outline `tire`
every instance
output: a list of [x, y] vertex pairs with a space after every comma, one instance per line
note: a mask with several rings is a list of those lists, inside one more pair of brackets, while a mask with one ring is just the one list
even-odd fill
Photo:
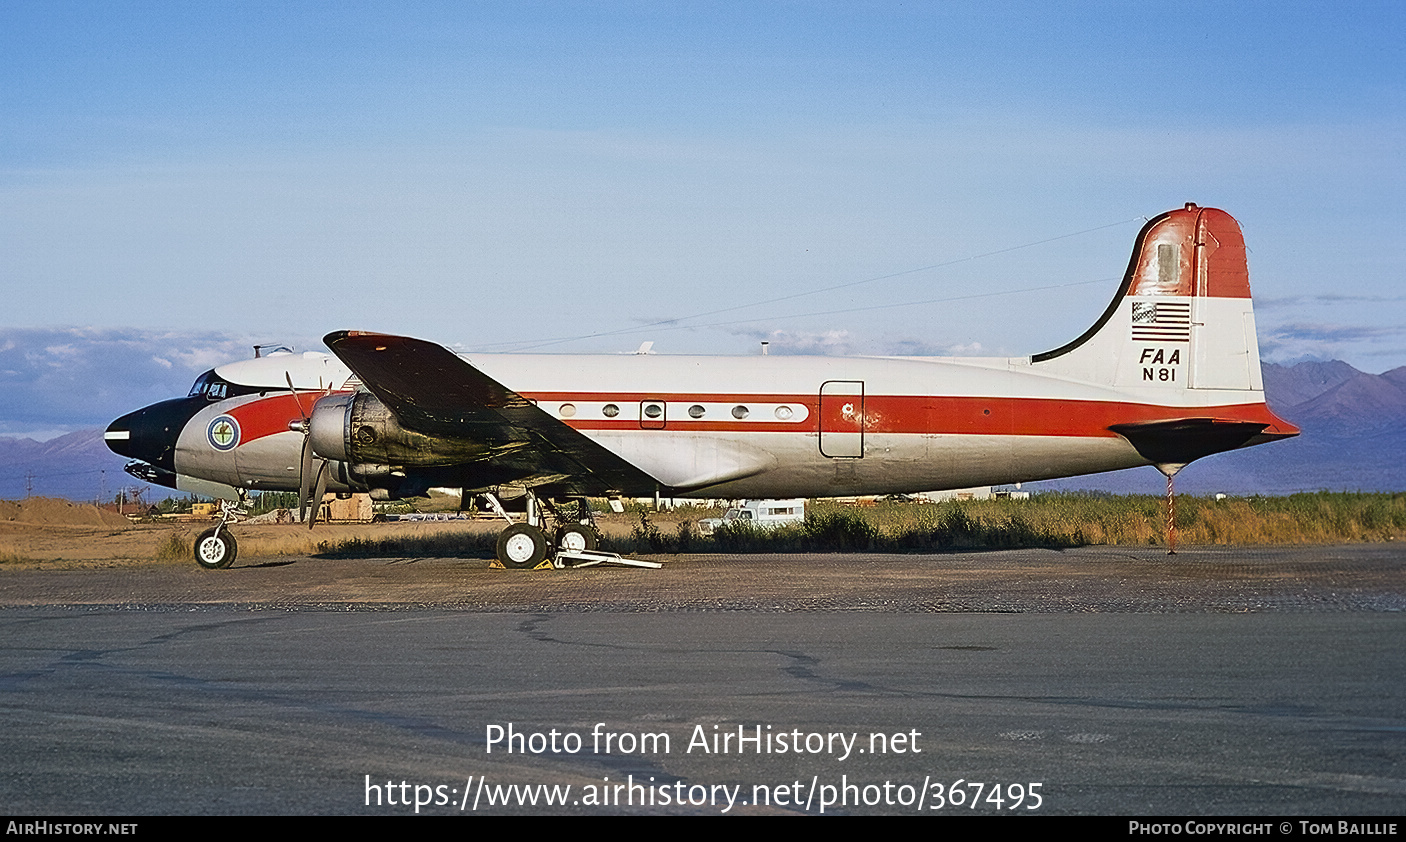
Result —
[[202, 532], [196, 540], [194, 548], [194, 557], [197, 564], [204, 569], [224, 569], [230, 567], [237, 557], [237, 544], [232, 534], [226, 529], [216, 527]]
[[508, 569], [532, 569], [546, 559], [550, 549], [545, 533], [537, 527], [522, 523], [509, 525], [498, 537], [496, 552], [498, 560]]
[[573, 524], [568, 524], [557, 530], [555, 537], [555, 544], [559, 551], [595, 550], [599, 544], [598, 534], [588, 526]]

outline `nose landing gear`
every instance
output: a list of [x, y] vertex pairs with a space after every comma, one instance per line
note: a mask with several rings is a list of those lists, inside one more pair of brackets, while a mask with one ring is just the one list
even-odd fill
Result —
[[246, 513], [238, 507], [245, 502], [242, 498], [238, 503], [226, 500], [220, 501], [221, 519], [216, 526], [201, 533], [195, 541], [194, 556], [196, 563], [202, 568], [212, 570], [229, 568], [237, 558], [238, 548], [234, 537], [227, 527], [238, 521], [238, 517]]

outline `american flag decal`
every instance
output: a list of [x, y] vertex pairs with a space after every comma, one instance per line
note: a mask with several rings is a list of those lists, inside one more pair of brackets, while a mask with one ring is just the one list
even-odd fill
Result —
[[1143, 302], [1133, 301], [1132, 306], [1132, 339], [1138, 341], [1189, 342], [1191, 322], [1189, 302]]

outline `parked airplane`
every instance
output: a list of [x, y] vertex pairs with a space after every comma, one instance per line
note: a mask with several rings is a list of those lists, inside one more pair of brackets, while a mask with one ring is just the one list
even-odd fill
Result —
[[[1154, 218], [1139, 232], [1122, 285], [1104, 313], [1084, 334], [1055, 350], [1018, 358], [918, 358], [486, 355], [460, 355], [425, 340], [345, 330], [324, 338], [333, 354], [280, 352], [215, 368], [199, 377], [187, 397], [154, 404], [115, 420], [104, 435], [112, 450], [135, 459], [128, 469], [151, 482], [238, 502], [251, 491], [298, 490], [305, 506], [330, 492], [369, 492], [380, 500], [422, 495], [435, 486], [523, 501], [527, 519], [502, 531], [497, 556], [508, 567], [534, 567], [557, 549], [595, 546], [584, 496], [772, 498], [891, 494], [1038, 480], [1154, 464], [1168, 476], [1202, 456], [1298, 434], [1265, 405], [1243, 238], [1238, 222], [1223, 211], [1189, 205]], [[228, 567], [237, 553], [226, 519], [197, 540], [196, 561], [209, 568]], [[580, 516], [564, 515], [552, 502], [581, 499]]]

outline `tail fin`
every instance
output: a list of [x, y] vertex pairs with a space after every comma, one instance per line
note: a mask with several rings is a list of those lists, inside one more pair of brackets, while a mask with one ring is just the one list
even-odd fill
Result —
[[[1242, 400], [1263, 401], [1261, 371], [1250, 292], [1244, 239], [1238, 222], [1222, 210], [1191, 205], [1159, 215], [1147, 223], [1138, 236], [1121, 288], [1100, 319], [1080, 337], [1057, 349], [1032, 356], [1031, 362], [1052, 373], [1119, 388], [1157, 390], [1160, 403], [1171, 397], [1170, 390], [1223, 390], [1260, 393]], [[1191, 404], [1203, 402], [1189, 395]]]
[[1031, 357], [1031, 364], [1046, 373], [1112, 387], [1135, 401], [1179, 409], [1174, 417], [1112, 425], [1110, 429], [1127, 438], [1140, 453], [1170, 477], [1185, 464], [1208, 454], [1296, 435], [1299, 430], [1270, 411], [1265, 403], [1243, 236], [1238, 223], [1225, 211], [1188, 205], [1153, 218], [1139, 233], [1122, 286], [1101, 318], [1079, 338], [1057, 349]]

